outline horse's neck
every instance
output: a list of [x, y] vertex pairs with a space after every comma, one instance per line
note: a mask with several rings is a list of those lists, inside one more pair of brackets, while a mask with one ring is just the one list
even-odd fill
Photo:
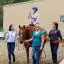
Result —
[[32, 31], [34, 30], [33, 27], [29, 26], [26, 27], [26, 28], [22, 30], [22, 33], [23, 39], [28, 39], [32, 37]]

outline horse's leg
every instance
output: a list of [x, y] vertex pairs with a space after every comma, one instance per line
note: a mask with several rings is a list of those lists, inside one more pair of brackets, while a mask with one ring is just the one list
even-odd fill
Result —
[[27, 63], [29, 63], [29, 47], [26, 48], [27, 59]]
[[29, 63], [29, 46], [25, 45], [26, 54], [27, 58], [27, 63]]

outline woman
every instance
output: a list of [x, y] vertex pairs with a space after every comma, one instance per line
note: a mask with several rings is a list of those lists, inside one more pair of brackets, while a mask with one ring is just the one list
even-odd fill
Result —
[[14, 52], [15, 48], [15, 43], [17, 34], [15, 30], [13, 25], [12, 24], [9, 26], [9, 30], [6, 35], [7, 43], [8, 52], [9, 64], [11, 64], [11, 54], [13, 57], [13, 62], [15, 62], [15, 56]]
[[31, 23], [29, 24], [37, 24], [39, 21], [39, 17], [38, 8], [37, 7], [33, 7], [32, 10], [32, 12], [30, 12], [28, 18]]
[[32, 38], [28, 40], [25, 40], [25, 42], [33, 41], [32, 42], [32, 57], [33, 63], [31, 64], [41, 64], [39, 63], [40, 57], [41, 52], [44, 47], [43, 45], [44, 43], [44, 38], [43, 40], [44, 36], [44, 31], [40, 30], [40, 28], [36, 26], [35, 29], [35, 31], [33, 31], [32, 36]]
[[62, 39], [62, 38], [60, 30], [58, 28], [58, 23], [56, 22], [54, 22], [53, 25], [52, 31], [51, 29], [49, 33], [50, 40], [50, 44], [52, 56], [53, 63], [56, 64], [57, 64], [57, 54], [59, 43], [59, 37], [61, 41]]

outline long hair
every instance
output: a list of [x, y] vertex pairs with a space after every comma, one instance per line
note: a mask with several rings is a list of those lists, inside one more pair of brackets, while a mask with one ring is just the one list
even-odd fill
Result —
[[9, 31], [13, 30], [11, 29], [12, 27], [12, 23], [9, 27]]
[[54, 22], [55, 28], [57, 31], [58, 27], [58, 23], [56, 22]]

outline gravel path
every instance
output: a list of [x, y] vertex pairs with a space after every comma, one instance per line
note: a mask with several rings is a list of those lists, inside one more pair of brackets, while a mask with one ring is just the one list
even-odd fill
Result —
[[[19, 45], [17, 44], [16, 48], [15, 47], [16, 63], [15, 64], [28, 64], [26, 63], [26, 54], [25, 54], [25, 50], [23, 44], [20, 44]], [[6, 44], [5, 41], [0, 41], [0, 64], [8, 64], [8, 58], [7, 58], [7, 45]], [[44, 53], [42, 53], [41, 64], [52, 64], [52, 59], [51, 59], [51, 51], [50, 51], [50, 45], [49, 45], [49, 42], [47, 42], [47, 44], [45, 46], [44, 50], [46, 54], [46, 59]], [[59, 50], [58, 50], [58, 60], [59, 62], [64, 58], [64, 44], [60, 43], [60, 45], [59, 45]], [[32, 64], [32, 59], [31, 59], [31, 48], [30, 48], [30, 64]], [[18, 46], [19, 46], [19, 47]], [[13, 63], [12, 64], [13, 64]]]

